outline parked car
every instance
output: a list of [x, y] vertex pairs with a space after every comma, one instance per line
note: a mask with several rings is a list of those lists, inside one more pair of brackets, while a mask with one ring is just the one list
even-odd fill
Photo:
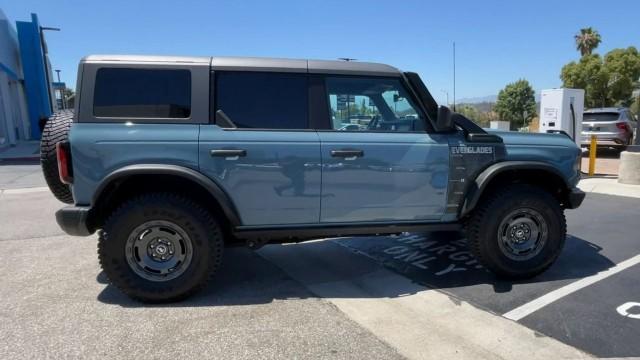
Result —
[[374, 117], [373, 115], [351, 115], [349, 118], [349, 122], [352, 124], [364, 125], [368, 125], [370, 122]]
[[[578, 207], [586, 195], [576, 187], [580, 174], [580, 149], [566, 136], [559, 134], [489, 133], [461, 115], [437, 104], [418, 75], [383, 64], [333, 61], [208, 57], [88, 56], [80, 62], [76, 111], [55, 114], [45, 126], [41, 149], [43, 170], [53, 195], [70, 204], [56, 212], [57, 223], [67, 234], [85, 236], [98, 232], [98, 258], [110, 282], [134, 299], [150, 302], [180, 301], [203, 287], [220, 266], [225, 246], [244, 245], [254, 249], [269, 243], [295, 242], [337, 236], [390, 234], [443, 230], [466, 231], [469, 248], [482, 265], [499, 276], [510, 278], [530, 278], [550, 267], [563, 249], [566, 233], [564, 210]], [[370, 124], [346, 132], [331, 118], [331, 98], [342, 94], [365, 97], [381, 112]], [[398, 94], [398, 101], [389, 101], [389, 94]]]
[[354, 124], [348, 123], [350, 124], [345, 124], [337, 130], [348, 131], [356, 131], [360, 130], [365, 127], [363, 126], [358, 124]]
[[591, 141], [591, 136], [595, 134], [598, 147], [611, 147], [623, 150], [629, 145], [633, 144], [634, 131], [637, 129], [637, 120], [627, 108], [594, 108], [585, 110], [583, 117], [582, 139], [581, 146], [589, 146]]

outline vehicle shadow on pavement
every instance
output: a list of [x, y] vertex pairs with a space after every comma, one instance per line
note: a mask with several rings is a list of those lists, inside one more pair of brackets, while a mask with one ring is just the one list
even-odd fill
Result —
[[[596, 150], [597, 157], [600, 158], [612, 159], [616, 159], [620, 158], [620, 152], [622, 152], [618, 149], [605, 147], [601, 147]], [[588, 158], [589, 156], [588, 150], [587, 152], [586, 152], [581, 153], [583, 158]]]
[[[466, 298], [491, 298], [501, 312], [499, 297], [504, 296], [506, 302], [519, 291], [531, 296], [545, 293], [568, 282], [591, 275], [616, 265], [601, 254], [601, 247], [576, 237], [569, 235], [563, 252], [555, 264], [548, 270], [535, 278], [519, 281], [500, 280], [479, 265], [467, 250], [466, 241], [459, 233], [414, 234], [380, 237], [352, 237], [285, 245], [269, 245], [257, 252], [244, 248], [231, 248], [226, 251], [223, 266], [205, 290], [182, 302], [170, 304], [150, 305], [133, 301], [109, 284], [103, 272], [98, 275], [97, 281], [107, 285], [97, 298], [101, 302], [129, 307], [144, 307], [149, 306], [174, 307], [223, 306], [265, 304], [277, 300], [302, 299], [316, 297], [308, 288], [321, 285], [323, 297], [363, 297], [363, 292], [351, 293], [338, 285], [333, 293], [331, 284], [350, 282], [356, 283], [365, 278], [379, 276], [382, 266], [428, 288], [437, 289]], [[424, 290], [421, 286], [394, 286], [389, 285], [370, 293], [367, 297], [398, 297]]]
[[407, 277], [420, 284], [437, 289], [460, 288], [483, 284], [491, 286], [494, 293], [512, 292], [514, 286], [522, 284], [551, 283], [566, 280], [573, 280], [592, 275], [616, 265], [601, 253], [602, 247], [572, 235], [568, 235], [562, 252], [556, 262], [546, 271], [531, 279], [513, 281], [500, 279], [480, 265], [472, 256], [468, 250], [466, 240], [461, 233], [448, 233], [416, 234], [405, 236], [387, 237], [378, 243], [361, 238], [342, 239], [338, 240], [340, 244], [370, 257], [388, 268]]
[[104, 303], [120, 305], [124, 307], [188, 307], [211, 306], [249, 305], [270, 303], [275, 299], [285, 299], [308, 298], [314, 296], [308, 290], [285, 274], [282, 270], [267, 261], [248, 248], [239, 247], [225, 249], [222, 266], [206, 288], [195, 295], [182, 302], [167, 304], [145, 304], [130, 299], [109, 282], [104, 272], [99, 273], [96, 280], [106, 286], [98, 296], [98, 300]]

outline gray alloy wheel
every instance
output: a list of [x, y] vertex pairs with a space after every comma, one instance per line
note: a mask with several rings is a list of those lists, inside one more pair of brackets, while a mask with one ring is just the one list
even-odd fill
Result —
[[539, 254], [546, 243], [548, 236], [548, 227], [544, 218], [538, 211], [528, 208], [517, 209], [508, 214], [499, 225], [499, 230], [497, 235], [499, 247], [503, 254], [509, 258], [516, 261], [524, 261], [532, 258]]
[[157, 282], [168, 281], [178, 277], [187, 269], [191, 262], [193, 254], [191, 239], [183, 229], [175, 223], [164, 220], [147, 221], [135, 228], [128, 237], [125, 247], [128, 265], [137, 275], [148, 280]]

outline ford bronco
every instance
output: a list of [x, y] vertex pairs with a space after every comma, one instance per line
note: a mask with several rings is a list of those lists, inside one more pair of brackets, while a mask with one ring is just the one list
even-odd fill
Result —
[[225, 246], [242, 245], [257, 248], [268, 243], [296, 242], [327, 237], [465, 230], [470, 251], [489, 270], [504, 278], [529, 278], [547, 269], [561, 253], [566, 235], [564, 210], [578, 207], [586, 194], [575, 188], [580, 176], [580, 149], [563, 134], [533, 134], [486, 131], [467, 118], [437, 105], [417, 73], [404, 72], [387, 65], [361, 62], [219, 57], [87, 56], [79, 62], [76, 109], [51, 116], [44, 129], [41, 150], [43, 172], [55, 197], [70, 204], [56, 212], [57, 222], [67, 234], [85, 236], [98, 232], [98, 253], [101, 266], [112, 284], [134, 299], [147, 302], [180, 301], [203, 287], [219, 267]]

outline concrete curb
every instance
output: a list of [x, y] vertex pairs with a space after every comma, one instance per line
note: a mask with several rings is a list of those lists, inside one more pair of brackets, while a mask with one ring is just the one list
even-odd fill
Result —
[[581, 180], [578, 185], [579, 188], [586, 192], [597, 193], [627, 197], [640, 198], [640, 185], [620, 184], [615, 177], [589, 177]]
[[26, 161], [39, 161], [40, 159], [40, 155], [34, 155], [36, 156], [18, 157], [14, 157], [0, 158], [0, 162], [7, 162]]
[[620, 156], [619, 175], [618, 182], [623, 184], [627, 184], [640, 185], [640, 152], [623, 151]]
[[0, 147], [0, 162], [23, 161], [34, 161], [40, 159], [40, 141], [21, 141], [14, 145], [2, 147]]

